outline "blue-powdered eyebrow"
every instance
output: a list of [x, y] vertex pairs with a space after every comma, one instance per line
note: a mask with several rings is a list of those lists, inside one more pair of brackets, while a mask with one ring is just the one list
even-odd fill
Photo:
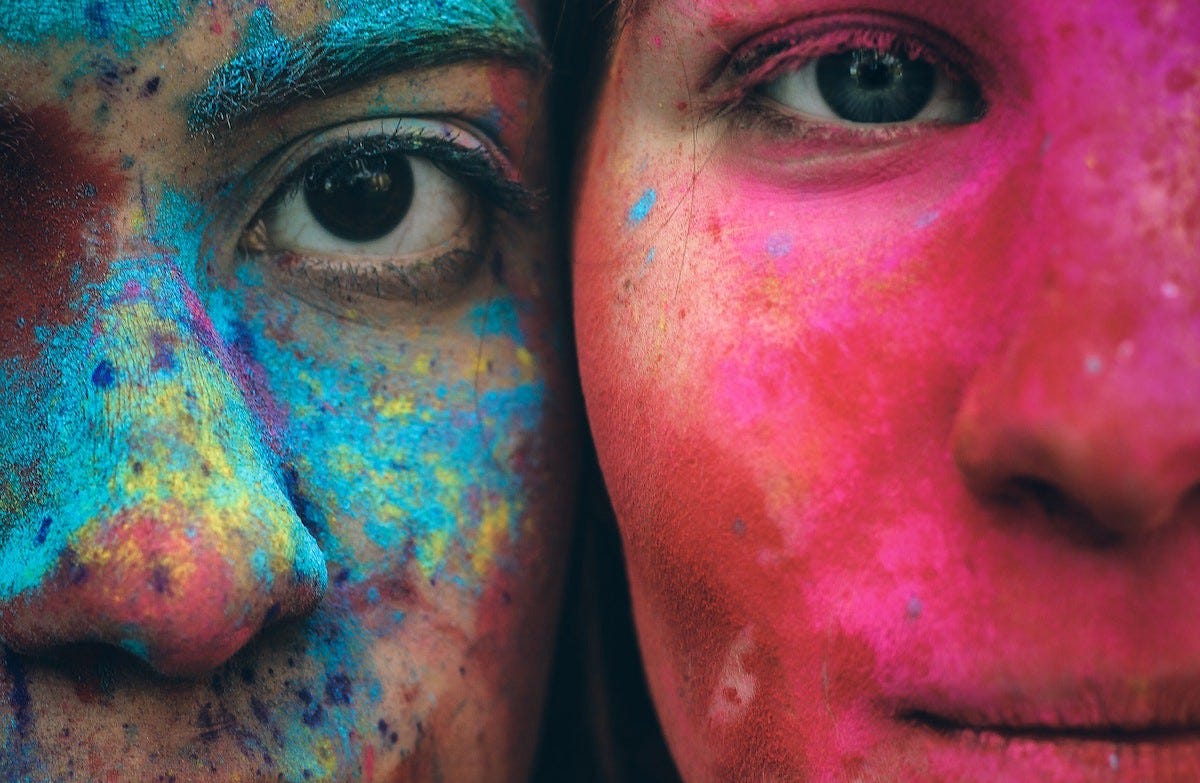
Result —
[[188, 125], [192, 133], [219, 132], [263, 112], [281, 108], [303, 99], [330, 94], [390, 73], [478, 60], [504, 60], [538, 72], [546, 67], [544, 47], [529, 21], [511, 0], [341, 0], [346, 9], [338, 18], [299, 37], [289, 38], [278, 30], [273, 12], [266, 6], [258, 7], [247, 21], [240, 50], [215, 70], [207, 85], [188, 102]]

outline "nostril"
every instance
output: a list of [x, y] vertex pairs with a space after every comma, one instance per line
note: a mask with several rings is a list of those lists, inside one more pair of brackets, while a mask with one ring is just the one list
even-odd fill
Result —
[[[224, 663], [264, 627], [286, 618], [306, 615], [315, 609], [325, 589], [327, 577], [321, 551], [292, 516], [288, 526], [253, 514], [238, 518], [202, 519], [177, 512], [158, 514], [130, 511], [109, 519], [61, 550], [54, 568], [33, 585], [0, 602], [0, 640], [20, 652], [42, 654], [57, 647], [92, 642], [122, 649], [140, 658], [162, 675], [196, 677]], [[287, 508], [280, 502], [277, 513], [283, 514]]]
[[[1045, 525], [1076, 544], [1097, 548], [1106, 548], [1117, 545], [1126, 537], [1120, 530], [1099, 524], [1088, 507], [1074, 499], [1053, 482], [1031, 475], [1018, 475], [998, 484], [993, 492], [993, 499], [1020, 512], [1020, 517], [1027, 520], [1035, 520], [1038, 527]], [[1035, 513], [1023, 513], [1031, 510]]]

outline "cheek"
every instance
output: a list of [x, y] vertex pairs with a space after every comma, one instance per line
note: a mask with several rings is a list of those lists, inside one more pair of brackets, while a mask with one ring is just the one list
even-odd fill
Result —
[[[674, 741], [728, 756], [709, 760], [735, 778], [785, 764], [798, 743], [815, 750], [863, 743], [855, 718], [871, 711], [869, 696], [881, 686], [878, 658], [888, 639], [842, 628], [893, 628], [903, 622], [922, 572], [946, 545], [931, 533], [904, 540], [924, 553], [898, 547], [881, 521], [918, 518], [911, 486], [958, 485], [945, 445], [969, 370], [1000, 343], [1006, 326], [1021, 310], [1033, 267], [1023, 265], [1017, 227], [1029, 218], [1026, 197], [1037, 163], [1028, 137], [983, 152], [972, 175], [915, 177], [855, 196], [797, 201], [794, 193], [764, 188], [712, 163], [713, 189], [673, 182], [671, 172], [688, 168], [673, 160], [628, 180], [605, 173], [635, 170], [598, 152], [580, 208], [575, 281], [581, 369], [598, 451], [626, 543], [640, 633], [657, 699]], [[846, 711], [835, 736], [825, 705], [833, 701]], [[651, 186], [658, 197], [644, 216], [636, 210]]]
[[449, 308], [448, 320], [420, 326], [421, 313], [382, 328], [331, 317], [264, 282], [261, 272], [247, 264], [238, 269], [230, 293], [216, 295], [212, 307], [216, 321], [264, 387], [272, 389], [272, 404], [289, 429], [287, 456], [295, 492], [314, 525], [324, 532], [339, 564], [330, 575], [353, 584], [415, 565], [426, 580], [452, 576], [478, 587], [517, 542], [530, 511], [527, 461], [536, 460], [546, 396], [544, 372], [524, 345], [515, 299], [504, 296]]

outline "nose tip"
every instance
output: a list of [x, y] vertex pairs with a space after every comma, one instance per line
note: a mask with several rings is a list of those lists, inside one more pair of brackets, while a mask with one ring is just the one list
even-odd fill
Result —
[[1200, 496], [1200, 439], [1175, 430], [1168, 438], [1147, 430], [1136, 443], [1126, 437], [1138, 434], [1137, 422], [1109, 422], [1089, 428], [1053, 417], [1024, 415], [1022, 411], [1010, 409], [1004, 412], [980, 410], [962, 417], [955, 434], [954, 458], [969, 488], [979, 496], [1031, 503], [1049, 516], [1089, 528], [1091, 538], [1101, 540], [1137, 538], [1157, 532], [1187, 514]]
[[[36, 589], [24, 592], [0, 606], [0, 638], [20, 652], [35, 653], [78, 642], [98, 642], [121, 648], [146, 661], [156, 672], [173, 677], [194, 677], [218, 667], [244, 646], [260, 629], [280, 619], [305, 615], [313, 610], [325, 590], [327, 579], [322, 555], [311, 537], [279, 536], [278, 521], [252, 514], [238, 519], [189, 519], [184, 510], [177, 506], [164, 508], [156, 515], [130, 511], [74, 538], [74, 545], [65, 549], [56, 568]], [[285, 514], [290, 510], [278, 506], [273, 512]]]

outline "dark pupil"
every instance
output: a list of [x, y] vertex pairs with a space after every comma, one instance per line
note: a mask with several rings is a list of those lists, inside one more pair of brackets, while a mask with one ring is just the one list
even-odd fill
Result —
[[411, 165], [406, 155], [400, 152], [384, 152], [357, 156], [324, 165], [308, 172], [305, 177], [305, 199], [311, 214], [326, 231], [342, 239], [358, 242], [367, 242], [386, 236], [403, 221], [412, 203], [414, 185]]
[[842, 119], [862, 123], [889, 123], [913, 119], [928, 103], [934, 91], [936, 72], [934, 66], [922, 61], [908, 59], [885, 51], [866, 49], [857, 49], [820, 58], [817, 63], [817, 83], [823, 97], [831, 109]]

